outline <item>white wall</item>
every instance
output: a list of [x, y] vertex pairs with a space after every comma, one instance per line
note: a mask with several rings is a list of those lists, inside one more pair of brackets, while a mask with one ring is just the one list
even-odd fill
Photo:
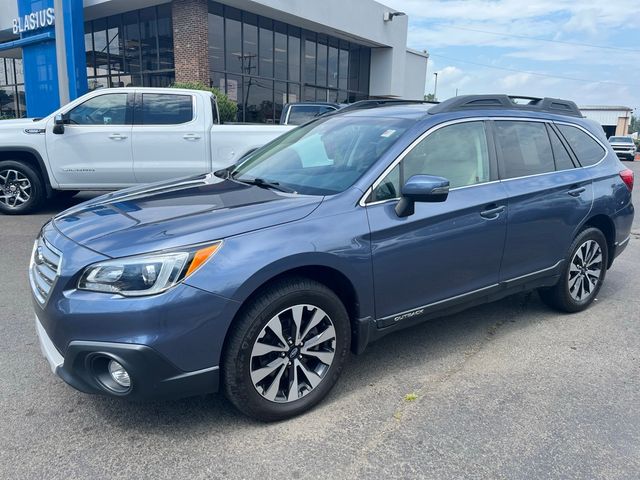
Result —
[[604, 126], [617, 126], [619, 117], [629, 117], [631, 114], [631, 110], [623, 109], [597, 109], [586, 107], [580, 107], [581, 111], [586, 118], [593, 120]]
[[402, 98], [412, 100], [423, 100], [426, 80], [427, 61], [428, 55], [410, 50], [406, 50], [404, 84], [404, 94]]

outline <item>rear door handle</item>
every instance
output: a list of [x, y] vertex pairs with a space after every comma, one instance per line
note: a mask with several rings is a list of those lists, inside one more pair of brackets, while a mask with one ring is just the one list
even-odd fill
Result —
[[201, 138], [199, 135], [195, 134], [187, 134], [183, 135], [184, 140], [188, 140], [192, 141], [197, 140]]
[[113, 140], [123, 140], [127, 138], [127, 136], [116, 133], [109, 135], [109, 138]]
[[574, 197], [578, 197], [579, 196], [584, 192], [586, 191], [586, 188], [584, 187], [572, 187], [567, 193], [570, 195]]
[[492, 204], [487, 206], [485, 210], [481, 211], [480, 214], [483, 218], [490, 219], [496, 219], [501, 213], [505, 211], [506, 207], [503, 205], [499, 206], [495, 204]]

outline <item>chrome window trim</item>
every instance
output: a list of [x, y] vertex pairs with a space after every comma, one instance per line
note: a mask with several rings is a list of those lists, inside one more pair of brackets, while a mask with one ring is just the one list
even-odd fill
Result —
[[[365, 192], [358, 203], [362, 207], [366, 207], [367, 205], [371, 205], [399, 199], [399, 197], [367, 203], [366, 200], [372, 192], [382, 181], [404, 158], [409, 153], [425, 138], [432, 133], [447, 126], [462, 123], [467, 123], [477, 121], [484, 121], [489, 119], [489, 117], [468, 117], [444, 122], [433, 126], [424, 132], [405, 149], [382, 173]], [[487, 184], [488, 182], [470, 185], [465, 187], [481, 185]], [[464, 187], [457, 187], [451, 190], [453, 190]]]
[[604, 156], [595, 164], [588, 166], [580, 166], [569, 169], [557, 170], [536, 174], [522, 176], [505, 179], [501, 179], [459, 187], [452, 188], [450, 191], [501, 182], [510, 181], [570, 171], [580, 168], [585, 169], [596, 167], [604, 161], [608, 155], [608, 151], [604, 144], [590, 132], [582, 126], [570, 122], [553, 120], [521, 117], [470, 117], [448, 121], [434, 126], [426, 131], [406, 148], [382, 173], [365, 192], [358, 202], [359, 206], [363, 207], [376, 205], [401, 199], [398, 197], [366, 203], [366, 200], [371, 193], [404, 157], [419, 143], [427, 136], [440, 128], [450, 125], [467, 122], [492, 120], [493, 121], [520, 121], [535, 122], [551, 124], [559, 124], [578, 128], [595, 140], [605, 151]]

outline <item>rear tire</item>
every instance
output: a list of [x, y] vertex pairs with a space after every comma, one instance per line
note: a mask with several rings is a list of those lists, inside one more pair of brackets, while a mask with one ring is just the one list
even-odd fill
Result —
[[4, 214], [14, 215], [18, 215], [30, 213], [37, 209], [42, 203], [46, 195], [45, 187], [41, 177], [38, 172], [28, 165], [23, 163], [11, 160], [0, 161], [0, 212]]
[[322, 284], [306, 278], [291, 278], [278, 281], [266, 289], [246, 306], [230, 332], [222, 359], [222, 375], [226, 396], [242, 412], [261, 421], [276, 421], [296, 416], [310, 409], [327, 395], [341, 374], [350, 347], [350, 323], [346, 309], [334, 292]]
[[604, 235], [598, 228], [588, 227], [578, 234], [571, 246], [558, 282], [554, 287], [539, 289], [539, 294], [544, 303], [560, 311], [572, 313], [584, 310], [594, 301], [601, 287], [605, 277], [608, 263], [608, 245]]

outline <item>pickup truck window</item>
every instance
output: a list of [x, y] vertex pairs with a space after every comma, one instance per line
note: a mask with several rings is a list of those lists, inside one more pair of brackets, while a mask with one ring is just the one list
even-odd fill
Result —
[[175, 125], [190, 122], [193, 118], [193, 103], [192, 96], [188, 95], [164, 94], [156, 94], [146, 93], [142, 95], [142, 112], [140, 122], [135, 122], [145, 125]]
[[316, 195], [328, 195], [341, 192], [350, 186], [379, 159], [414, 122], [406, 119], [369, 117], [325, 117], [309, 124], [295, 129], [254, 152], [232, 172], [232, 178], [242, 181], [251, 181], [256, 179], [290, 189], [303, 194]]
[[326, 113], [335, 110], [334, 107], [323, 105], [295, 105], [290, 107], [290, 112], [287, 120], [287, 124], [292, 125], [300, 125]]
[[67, 114], [69, 123], [73, 125], [126, 125], [127, 93], [121, 94], [107, 94], [94, 97], [77, 106]]

